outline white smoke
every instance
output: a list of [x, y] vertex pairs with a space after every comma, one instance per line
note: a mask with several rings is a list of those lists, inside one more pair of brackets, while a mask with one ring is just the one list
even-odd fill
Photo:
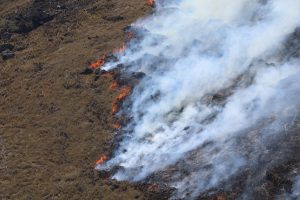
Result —
[[[282, 53], [287, 39], [300, 24], [300, 0], [161, 0], [156, 2], [157, 8], [153, 15], [134, 24], [143, 36], [137, 43], [133, 43], [119, 59], [119, 63], [124, 63], [129, 65], [127, 71], [141, 71], [147, 75], [134, 90], [130, 98], [131, 106], [123, 110], [132, 119], [123, 130], [125, 136], [113, 158], [105, 164], [97, 167], [100, 170], [120, 167], [113, 177], [119, 180], [140, 181], [152, 175], [184, 161], [188, 174], [184, 176], [178, 170], [168, 184], [178, 189], [175, 198], [195, 197], [200, 193], [216, 186], [238, 172], [244, 166], [248, 166], [250, 157], [255, 159], [260, 149], [255, 149], [251, 155], [242, 146], [247, 144], [238, 142], [238, 137], [246, 137], [259, 127], [259, 139], [252, 138], [253, 146], [267, 142], [269, 137], [284, 131], [284, 125], [297, 114], [300, 86], [297, 82], [300, 76], [299, 60], [286, 59]], [[113, 69], [118, 63], [106, 63], [105, 69]], [[220, 99], [216, 98], [216, 94], [221, 95]]]
[[300, 198], [300, 176], [297, 176], [295, 179], [294, 185], [293, 185], [291, 197], [294, 198]]

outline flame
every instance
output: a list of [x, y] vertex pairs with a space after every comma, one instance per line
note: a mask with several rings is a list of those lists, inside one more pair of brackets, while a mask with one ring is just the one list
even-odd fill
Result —
[[118, 83], [116, 81], [112, 81], [114, 82], [110, 85], [109, 89], [110, 87], [110, 90], [114, 90], [115, 89], [118, 87]]
[[103, 55], [103, 56], [94, 62], [90, 64], [90, 68], [94, 69], [94, 70], [98, 68], [101, 68], [105, 62], [106, 56], [107, 55]]
[[120, 124], [117, 122], [113, 124], [112, 127], [116, 129], [117, 129], [121, 128], [121, 124]]
[[216, 200], [225, 200], [228, 199], [224, 196], [217, 196]]
[[133, 38], [133, 36], [134, 36], [132, 32], [128, 32], [127, 35], [127, 37], [129, 40]]
[[108, 157], [105, 155], [101, 155], [100, 157], [96, 162], [97, 165], [101, 165], [102, 164], [107, 160], [108, 160]]
[[116, 98], [114, 102], [113, 101], [112, 109], [112, 113], [114, 114], [118, 112], [119, 106], [119, 102], [123, 100], [128, 96], [131, 91], [131, 87], [130, 86], [126, 86], [122, 88], [121, 87], [120, 93]]
[[113, 114], [117, 113], [118, 109], [118, 102], [114, 102], [112, 106], [112, 112]]
[[115, 54], [124, 52], [126, 49], [126, 44], [123, 42], [121, 46], [121, 47], [118, 48], [113, 51], [114, 54], [115, 52]]
[[155, 1], [153, 0], [147, 0], [147, 4], [150, 6], [154, 6]]
[[122, 88], [121, 89], [119, 96], [118, 94], [117, 101], [121, 101], [127, 97], [131, 91], [131, 87], [130, 86], [126, 86]]

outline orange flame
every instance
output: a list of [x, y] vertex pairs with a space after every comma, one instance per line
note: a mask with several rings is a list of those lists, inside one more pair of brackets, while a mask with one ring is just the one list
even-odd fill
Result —
[[94, 62], [90, 64], [90, 67], [94, 70], [98, 68], [101, 68], [102, 66], [105, 62], [106, 55], [103, 55], [103, 56]]
[[110, 85], [109, 89], [110, 87], [110, 90], [114, 90], [115, 89], [118, 87], [118, 83], [116, 81], [112, 81], [114, 82]]
[[108, 160], [108, 157], [104, 155], [101, 155], [100, 157], [96, 162], [97, 165], [101, 165], [102, 164], [107, 160]]
[[117, 129], [121, 128], [121, 124], [120, 124], [116, 122], [117, 123], [115, 123], [111, 126], [116, 129]]
[[147, 4], [150, 6], [154, 6], [155, 1], [153, 0], [147, 0]]
[[122, 88], [121, 87], [120, 93], [116, 98], [114, 102], [113, 101], [112, 109], [112, 113], [114, 114], [118, 112], [119, 105], [118, 101], [119, 102], [123, 100], [128, 96], [131, 91], [131, 87], [130, 86], [126, 86]]
[[126, 44], [124, 43], [122, 43], [121, 47], [118, 48], [113, 51], [114, 54], [115, 52], [115, 54], [124, 52], [126, 49]]
[[118, 109], [118, 103], [116, 102], [114, 102], [112, 106], [112, 112], [113, 114], [117, 113]]
[[121, 101], [128, 96], [131, 91], [131, 87], [130, 86], [126, 86], [122, 88], [121, 89], [119, 96], [118, 94], [117, 101]]
[[216, 200], [225, 200], [228, 199], [224, 196], [217, 196]]
[[127, 35], [127, 37], [129, 40], [133, 38], [133, 33], [132, 32], [128, 32]]

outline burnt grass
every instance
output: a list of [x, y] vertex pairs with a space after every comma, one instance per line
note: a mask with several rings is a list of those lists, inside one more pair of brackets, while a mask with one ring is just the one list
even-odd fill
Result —
[[[109, 174], [93, 170], [95, 162], [101, 154], [111, 154], [117, 140], [113, 133], [115, 131], [112, 125], [115, 119], [111, 112], [111, 105], [118, 92], [108, 90], [113, 79], [95, 75], [91, 73], [81, 74], [82, 70], [92, 61], [104, 54], [120, 46], [126, 38], [123, 30], [131, 23], [137, 19], [151, 13], [151, 8], [147, 6], [146, 1], [130, 0], [125, 1], [117, 0], [55, 0], [51, 1], [41, 0], [0, 0], [0, 46], [1, 52], [9, 52], [14, 54], [6, 59], [0, 57], [0, 199], [144, 199], [168, 199], [173, 191], [158, 180], [147, 183], [136, 183], [118, 182], [108, 179]], [[255, 199], [274, 199], [277, 195], [291, 191], [292, 185], [291, 177], [295, 171], [299, 171], [299, 123], [290, 130], [291, 134], [282, 141], [279, 148], [275, 148], [262, 158], [262, 162], [275, 158], [282, 148], [290, 150], [286, 159], [266, 169], [245, 170], [233, 178], [230, 185], [224, 184], [200, 196], [199, 199], [234, 199], [245, 191], [255, 195]], [[289, 45], [296, 45], [297, 41], [291, 41]], [[249, 184], [252, 188], [244, 188]]]

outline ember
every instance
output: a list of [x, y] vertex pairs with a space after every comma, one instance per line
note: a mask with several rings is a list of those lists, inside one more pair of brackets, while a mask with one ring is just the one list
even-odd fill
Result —
[[147, 0], [147, 4], [150, 6], [154, 6], [155, 1], [153, 0]]
[[129, 40], [133, 38], [133, 36], [134, 36], [132, 32], [128, 32], [127, 35], [127, 37]]
[[92, 68], [94, 70], [98, 68], [101, 68], [105, 62], [106, 55], [103, 55], [101, 58], [90, 64], [90, 68]]
[[109, 89], [110, 87], [110, 90], [114, 90], [118, 87], [118, 83], [116, 81], [112, 81], [114, 82], [110, 85]]
[[217, 195], [216, 200], [226, 200], [226, 197], [224, 196], [218, 196]]
[[124, 43], [122, 43], [121, 47], [118, 48], [113, 51], [114, 54], [121, 53], [125, 51], [126, 49], [126, 44]]
[[[119, 107], [119, 103], [123, 100], [129, 95], [131, 91], [131, 87], [127, 86], [124, 86], [126, 87], [121, 88], [120, 93], [116, 98], [114, 102], [113, 101], [112, 110], [112, 114], [114, 114], [118, 112]], [[113, 86], [112, 84], [111, 87]]]
[[116, 122], [117, 123], [115, 123], [111, 126], [116, 129], [120, 129], [121, 128], [121, 124], [120, 124]]
[[101, 165], [102, 164], [107, 160], [108, 160], [108, 157], [104, 155], [102, 155], [96, 162], [97, 165]]
[[126, 86], [122, 88], [121, 89], [119, 96], [118, 94], [117, 101], [121, 101], [127, 97], [131, 91], [131, 87], [127, 86]]
[[112, 106], [112, 114], [113, 114], [117, 113], [118, 109], [118, 103], [116, 102], [114, 102]]

